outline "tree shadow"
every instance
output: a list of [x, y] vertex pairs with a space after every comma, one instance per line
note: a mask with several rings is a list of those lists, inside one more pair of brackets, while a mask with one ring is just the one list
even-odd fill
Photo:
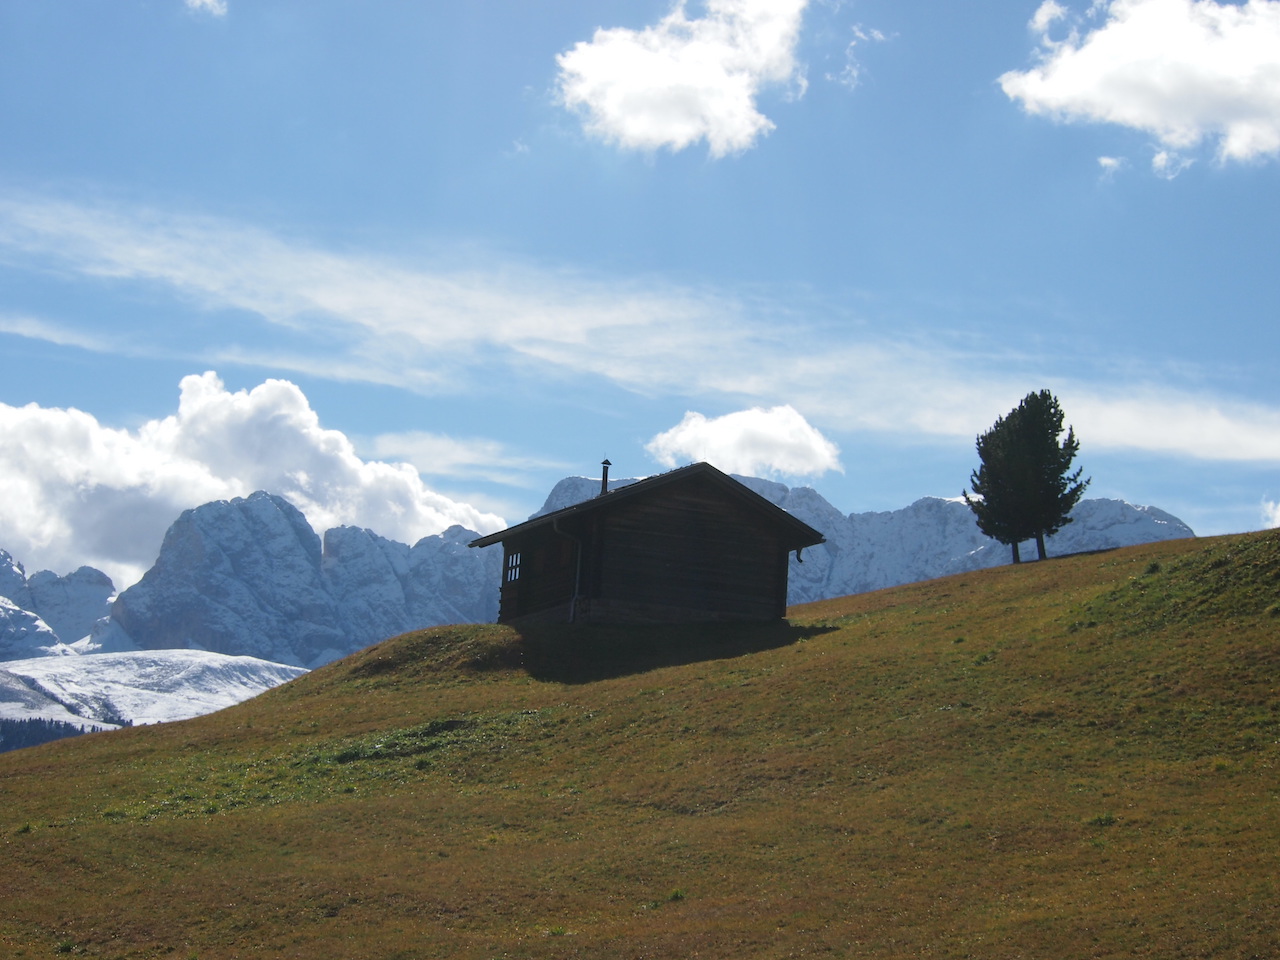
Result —
[[723, 659], [779, 648], [836, 629], [825, 625], [796, 626], [783, 620], [766, 623], [727, 623], [636, 625], [531, 625], [519, 628], [518, 654], [521, 666], [535, 679], [571, 684], [580, 684], [650, 671], [658, 668]]

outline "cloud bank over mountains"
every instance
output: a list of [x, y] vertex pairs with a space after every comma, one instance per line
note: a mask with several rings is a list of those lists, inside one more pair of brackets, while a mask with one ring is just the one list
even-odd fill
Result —
[[[246, 497], [255, 490], [269, 490], [296, 505], [318, 531], [345, 525], [373, 529], [383, 536], [410, 544], [456, 524], [483, 533], [502, 528], [508, 520], [432, 491], [412, 463], [363, 459], [345, 433], [323, 427], [300, 387], [274, 378], [247, 390], [229, 391], [213, 371], [182, 378], [177, 412], [132, 430], [107, 427], [82, 410], [0, 405], [0, 543], [30, 568], [65, 572], [86, 563], [105, 571], [120, 590], [135, 582], [153, 562], [166, 529], [182, 511], [210, 501]], [[843, 469], [838, 447], [792, 406], [744, 409], [713, 418], [690, 410], [677, 425], [654, 436], [644, 448], [662, 468], [703, 459], [728, 472], [765, 477], [812, 478]], [[400, 455], [434, 462], [435, 475], [483, 475], [517, 486], [527, 480], [520, 471], [559, 467], [547, 461], [519, 457], [499, 444], [410, 432], [369, 439], [374, 455]], [[1079, 405], [1086, 419], [1113, 417], [1119, 429], [1133, 425], [1138, 414], [1121, 404]], [[1225, 458], [1231, 456], [1233, 443], [1248, 444], [1250, 437], [1232, 439], [1230, 422], [1219, 420]], [[1265, 525], [1280, 526], [1280, 507], [1265, 498], [1260, 508]], [[1177, 431], [1193, 412], [1172, 410], [1168, 430]]]
[[107, 427], [80, 410], [0, 405], [0, 542], [29, 568], [64, 571], [86, 563], [106, 571], [120, 589], [135, 581], [153, 562], [166, 529], [181, 511], [212, 500], [227, 499], [266, 489], [290, 499], [319, 530], [344, 524], [365, 527], [410, 543], [457, 523], [482, 533], [502, 528], [504, 520], [431, 491], [411, 464], [362, 460], [345, 434], [324, 428], [300, 388], [284, 380], [268, 380], [251, 390], [230, 392], [213, 372], [182, 378], [177, 413], [128, 430]]
[[1061, 120], [1111, 123], [1150, 133], [1161, 146], [1153, 158], [1153, 170], [1161, 176], [1173, 177], [1190, 162], [1178, 153], [1213, 140], [1219, 161], [1248, 161], [1280, 154], [1280, 72], [1277, 68], [1277, 52], [1280, 48], [1280, 1], [1250, 0], [1242, 4], [1197, 0], [1096, 0], [1082, 16], [1053, 0], [1044, 0], [1029, 24], [1040, 40], [1039, 65], [1024, 71], [1010, 71], [999, 77], [1003, 91], [1030, 112]]
[[[0, 404], [0, 542], [30, 569], [70, 570], [85, 563], [106, 571], [120, 590], [137, 580], [153, 561], [165, 531], [180, 512], [210, 501], [244, 497], [259, 489], [280, 495], [299, 508], [318, 531], [348, 525], [373, 529], [383, 536], [409, 543], [457, 524], [484, 534], [504, 527], [505, 519], [432, 491], [412, 463], [362, 459], [345, 433], [323, 427], [300, 387], [272, 378], [249, 390], [229, 391], [214, 371], [182, 378], [177, 412], [132, 430], [107, 427], [83, 410]], [[658, 463], [668, 467], [687, 460], [708, 460], [725, 470], [789, 477], [812, 476], [840, 468], [837, 448], [790, 406], [742, 411], [714, 419], [690, 412], [678, 425], [654, 438], [647, 448]], [[518, 456], [497, 444], [423, 433], [386, 434], [368, 441], [374, 454], [422, 460], [436, 475], [481, 475], [515, 485], [525, 482], [520, 469], [561, 467], [557, 464]]]

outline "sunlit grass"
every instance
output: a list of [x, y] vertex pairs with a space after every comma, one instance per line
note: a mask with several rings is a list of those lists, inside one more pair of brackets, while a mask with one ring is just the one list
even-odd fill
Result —
[[1006, 568], [796, 608], [790, 629], [576, 630], [525, 636], [498, 626], [443, 628], [396, 638], [233, 709], [189, 722], [78, 738], [0, 757], [0, 955], [136, 957], [1088, 957], [1280, 956], [1275, 922], [1280, 851], [1280, 616], [1280, 534], [1148, 546]]

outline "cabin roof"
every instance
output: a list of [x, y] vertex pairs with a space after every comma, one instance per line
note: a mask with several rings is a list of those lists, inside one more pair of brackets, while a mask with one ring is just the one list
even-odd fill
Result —
[[469, 547], [484, 547], [549, 526], [570, 517], [579, 517], [611, 509], [624, 502], [651, 495], [667, 487], [693, 477], [705, 477], [721, 487], [728, 496], [736, 499], [778, 527], [789, 551], [825, 542], [822, 534], [738, 481], [705, 462], [699, 462], [646, 478], [599, 495], [591, 499], [537, 517], [470, 542]]

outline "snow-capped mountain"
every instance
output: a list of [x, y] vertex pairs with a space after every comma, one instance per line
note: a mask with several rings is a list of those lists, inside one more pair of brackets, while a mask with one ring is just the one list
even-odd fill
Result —
[[[561, 480], [553, 487], [540, 509], [530, 515], [529, 520], [593, 498], [601, 492], [600, 480], [583, 477], [568, 477]], [[636, 482], [639, 478], [613, 478], [608, 481], [608, 487], [610, 491]]]
[[49, 719], [96, 729], [110, 729], [125, 723], [140, 724], [172, 721], [206, 714], [238, 703], [307, 672], [299, 668], [248, 657], [230, 657], [198, 650], [164, 650], [61, 657], [42, 657], [6, 662], [0, 668], [0, 720]]
[[[63, 735], [115, 728], [124, 723], [147, 723], [188, 718], [230, 706], [305, 672], [300, 668], [249, 657], [227, 657], [199, 650], [179, 650], [81, 655], [104, 647], [87, 639], [96, 622], [106, 624], [114, 587], [104, 573], [85, 566], [64, 577], [43, 570], [27, 578], [23, 567], [6, 552], [0, 551], [0, 690], [0, 750]], [[34, 741], [30, 726], [44, 724]]]
[[89, 635], [97, 621], [108, 615], [115, 588], [110, 578], [104, 573], [92, 567], [82, 566], [68, 575], [60, 576], [46, 570], [36, 572], [27, 579], [27, 586], [32, 598], [32, 607], [66, 645]]
[[[114, 729], [119, 725], [87, 720], [70, 711], [67, 706], [56, 699], [33, 688], [26, 679], [5, 669], [0, 669], [0, 722], [10, 720], [47, 720], [75, 727], [86, 733], [102, 729]], [[5, 748], [0, 742], [0, 750]]]
[[6, 597], [0, 596], [0, 661], [28, 657], [47, 656], [73, 652], [62, 644], [51, 628], [37, 615], [16, 605]]
[[477, 534], [456, 526], [410, 547], [363, 529], [342, 527], [328, 531], [322, 541], [298, 510], [282, 498], [260, 491], [247, 498], [213, 502], [183, 513], [167, 532], [157, 561], [138, 583], [121, 593], [112, 606], [110, 620], [96, 631], [91, 641], [101, 649], [201, 648], [226, 654], [256, 656], [282, 663], [314, 667], [410, 629], [451, 622], [481, 622], [496, 619], [500, 556], [465, 547]]
[[114, 587], [110, 579], [101, 571], [85, 566], [63, 577], [48, 571], [39, 571], [28, 578], [22, 565], [5, 550], [0, 549], [0, 600], [8, 600], [8, 604], [0, 604], [0, 660], [39, 655], [41, 649], [48, 647], [45, 653], [73, 653], [66, 646], [89, 635], [97, 621], [108, 615]]
[[21, 563], [15, 560], [6, 550], [0, 549], [0, 596], [9, 599], [17, 607], [28, 610], [32, 607], [33, 603], [27, 584], [25, 571]]

